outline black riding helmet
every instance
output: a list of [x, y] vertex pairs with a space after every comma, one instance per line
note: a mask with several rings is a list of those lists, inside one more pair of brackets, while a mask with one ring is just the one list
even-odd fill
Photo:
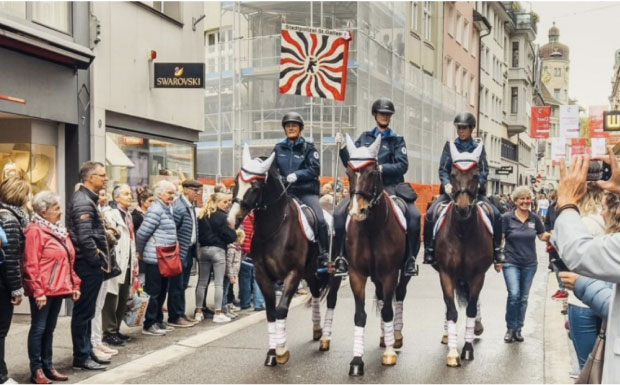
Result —
[[476, 120], [473, 114], [469, 112], [462, 112], [457, 115], [454, 119], [454, 125], [457, 127], [468, 127], [475, 128], [476, 126]]
[[282, 127], [284, 128], [287, 122], [288, 123], [298, 123], [300, 126], [300, 130], [303, 130], [304, 126], [304, 122], [302, 117], [299, 113], [295, 112], [289, 112], [285, 114], [284, 115], [282, 119]]
[[372, 115], [374, 115], [378, 112], [386, 114], [390, 114], [390, 115], [395, 113], [395, 110], [393, 102], [389, 99], [384, 97], [378, 99], [373, 103], [371, 111], [372, 111]]

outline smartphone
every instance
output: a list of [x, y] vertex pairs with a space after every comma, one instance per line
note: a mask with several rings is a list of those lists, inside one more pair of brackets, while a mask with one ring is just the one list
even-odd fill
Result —
[[570, 270], [563, 261], [559, 258], [554, 258], [550, 260], [550, 261], [553, 271], [557, 273], [560, 272], [569, 272]]
[[608, 180], [611, 176], [611, 166], [603, 161], [591, 161], [588, 171], [587, 180], [588, 181]]

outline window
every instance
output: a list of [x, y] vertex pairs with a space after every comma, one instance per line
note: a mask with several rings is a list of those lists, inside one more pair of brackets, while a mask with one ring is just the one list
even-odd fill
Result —
[[554, 98], [558, 100], [559, 100], [560, 96], [560, 91], [562, 90], [558, 89], [554, 89]]
[[472, 37], [472, 41], [471, 54], [474, 58], [477, 56], [478, 52], [478, 37], [477, 39], [475, 35]]
[[454, 10], [454, 6], [449, 6], [448, 9], [448, 32], [453, 38], [455, 35], [455, 29]]
[[453, 64], [454, 64], [451, 58], [447, 58], [447, 85], [449, 89], [453, 89], [454, 75], [454, 69]]
[[425, 39], [430, 41], [432, 38], [432, 11], [433, 3], [429, 1], [425, 1], [424, 4], [423, 16], [424, 20], [424, 37]]
[[468, 78], [467, 71], [464, 67], [463, 69], [462, 78], [462, 89], [465, 100], [466, 101], [468, 100], [469, 88]]
[[476, 84], [475, 77], [473, 76], [471, 76], [470, 83], [470, 90], [469, 94], [470, 98], [470, 104], [471, 106], [475, 106], [476, 102]]
[[16, 2], [8, 1], [0, 1], [0, 13], [4, 13], [8, 14], [12, 16], [19, 17], [25, 19], [26, 17], [26, 2], [22, 1], [14, 1]]
[[480, 65], [482, 69], [486, 71], [487, 70], [486, 66], [486, 62], [487, 58], [486, 57], [486, 53], [484, 45], [481, 45], [481, 50]]
[[0, 1], [0, 14], [5, 14], [21, 18], [66, 34], [72, 34], [72, 2], [63, 1], [37, 2], [10, 2]]
[[457, 94], [461, 94], [462, 90], [461, 85], [462, 87], [461, 68], [459, 64], [456, 64], [455, 77], [455, 90]]
[[516, 114], [518, 111], [518, 88], [516, 87], [511, 87], [511, 112], [512, 114]]
[[561, 68], [555, 68], [554, 71], [554, 76], [557, 77], [561, 77]]
[[512, 43], [512, 67], [515, 68], [519, 67], [519, 43], [518, 41]]
[[464, 23], [464, 29], [463, 42], [463, 46], [465, 50], [469, 50], [469, 44], [471, 32], [470, 29], [470, 24], [469, 22], [465, 20]]
[[460, 44], [462, 40], [463, 28], [463, 19], [460, 13], [459, 14], [457, 10], [456, 23], [456, 42]]
[[143, 3], [173, 19], [177, 21], [182, 22], [181, 9], [181, 2], [175, 1], [143, 1]]
[[419, 18], [418, 3], [416, 2], [412, 2], [411, 19], [411, 29], [415, 31], [419, 30], [418, 29], [418, 16]]

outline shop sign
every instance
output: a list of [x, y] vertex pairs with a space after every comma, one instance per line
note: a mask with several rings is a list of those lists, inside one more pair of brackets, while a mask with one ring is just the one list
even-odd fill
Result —
[[494, 170], [497, 175], [509, 175], [513, 173], [513, 166], [503, 166], [498, 169]]
[[204, 88], [204, 63], [154, 63], [154, 88]]
[[122, 139], [122, 144], [126, 146], [136, 146], [143, 145], [144, 143], [144, 139], [139, 137], [127, 136], [123, 136]]
[[620, 131], [620, 111], [605, 111], [604, 114], [604, 130], [607, 131]]

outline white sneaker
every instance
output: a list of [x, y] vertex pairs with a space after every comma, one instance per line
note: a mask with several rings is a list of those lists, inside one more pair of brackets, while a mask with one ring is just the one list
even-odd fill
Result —
[[113, 356], [117, 355], [119, 353], [117, 349], [114, 349], [110, 347], [105, 344], [101, 344], [103, 345], [100, 345], [100, 349], [105, 353], [110, 355]]
[[99, 346], [93, 347], [93, 352], [97, 358], [98, 359], [104, 361], [108, 361], [111, 359], [111, 355], [107, 353], [102, 349], [102, 345], [97, 345]]
[[7, 378], [9, 379], [2, 384], [20, 384], [17, 381], [12, 378]]
[[198, 322], [200, 322], [204, 320], [204, 314], [201, 312], [196, 312], [194, 315], [194, 320]]
[[231, 319], [222, 313], [214, 315], [213, 320], [214, 323], [226, 323], [231, 321]]
[[227, 306], [229, 311], [237, 312], [241, 310], [240, 307], [238, 307], [231, 303], [227, 304]]
[[224, 313], [224, 314], [232, 320], [237, 319], [239, 316], [235, 313], [229, 310]]

